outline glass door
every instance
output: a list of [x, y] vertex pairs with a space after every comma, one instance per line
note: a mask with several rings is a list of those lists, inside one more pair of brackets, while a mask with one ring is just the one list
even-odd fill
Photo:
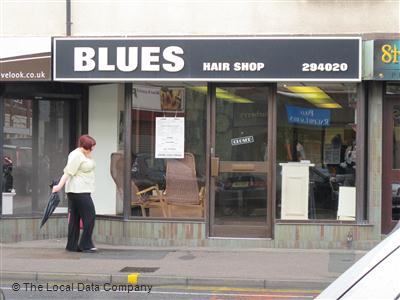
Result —
[[211, 175], [210, 188], [212, 192], [210, 196], [211, 211], [210, 234], [217, 237], [271, 237], [271, 189], [272, 183], [270, 173], [270, 145], [269, 141], [271, 128], [268, 124], [271, 119], [268, 104], [270, 98], [270, 88], [265, 85], [212, 85], [212, 102], [211, 168]]

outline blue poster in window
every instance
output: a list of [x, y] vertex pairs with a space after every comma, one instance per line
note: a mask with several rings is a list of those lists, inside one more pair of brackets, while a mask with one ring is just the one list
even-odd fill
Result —
[[288, 118], [288, 123], [291, 124], [305, 125], [314, 126], [324, 126], [322, 127], [330, 126], [331, 115], [331, 111], [328, 109], [318, 109], [301, 107], [286, 105], [286, 107]]

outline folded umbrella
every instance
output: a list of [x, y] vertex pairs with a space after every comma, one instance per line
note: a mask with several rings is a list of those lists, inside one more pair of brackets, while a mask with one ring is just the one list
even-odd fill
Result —
[[[58, 193], [51, 193], [49, 197], [48, 203], [44, 211], [44, 213], [41, 222], [40, 228], [44, 225], [50, 216], [51, 216], [55, 209], [58, 205], [60, 201], [60, 197], [59, 197]], [[50, 188], [57, 184], [57, 181], [52, 181], [51, 185], [50, 183]]]

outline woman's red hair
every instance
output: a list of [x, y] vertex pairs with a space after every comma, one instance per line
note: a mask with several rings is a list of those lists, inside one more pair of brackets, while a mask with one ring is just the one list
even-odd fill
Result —
[[96, 145], [96, 143], [95, 139], [88, 135], [81, 135], [79, 139], [79, 147], [81, 147], [85, 149], [86, 150], [91, 150], [94, 145]]

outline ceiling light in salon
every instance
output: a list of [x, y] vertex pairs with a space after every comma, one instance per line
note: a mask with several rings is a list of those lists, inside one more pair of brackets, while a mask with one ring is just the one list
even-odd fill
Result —
[[[235, 103], [253, 103], [253, 101], [247, 98], [242, 97], [231, 93], [221, 88], [216, 88], [216, 98], [222, 100]], [[189, 88], [191, 89], [201, 93], [207, 94], [207, 87], [205, 86], [193, 86]]]
[[327, 94], [323, 90], [318, 87], [314, 86], [285, 86], [286, 89], [292, 92], [295, 96], [300, 97], [306, 100], [312, 104], [317, 107], [324, 108], [343, 108], [340, 104], [336, 102]]

